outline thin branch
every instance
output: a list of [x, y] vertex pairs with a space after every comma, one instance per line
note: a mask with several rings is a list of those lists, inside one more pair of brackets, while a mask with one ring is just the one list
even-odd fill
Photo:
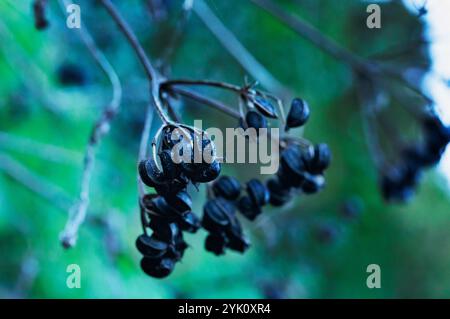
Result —
[[236, 85], [230, 84], [225, 82], [206, 80], [201, 80], [179, 79], [175, 79], [173, 80], [168, 80], [161, 83], [161, 89], [163, 89], [167, 87], [172, 87], [178, 85], [202, 86], [208, 86], [229, 90], [238, 93], [242, 93], [243, 89], [240, 87]]
[[317, 29], [299, 17], [286, 12], [271, 0], [250, 0], [256, 5], [278, 19], [301, 36], [322, 50], [338, 60], [342, 61], [348, 65], [357, 73], [372, 77], [375, 76], [386, 75], [402, 83], [407, 88], [414, 92], [423, 98], [427, 103], [432, 104], [433, 102], [432, 98], [415, 85], [410, 82], [401, 72], [392, 67], [377, 62], [372, 60], [367, 60], [357, 55], [323, 34]]
[[150, 83], [151, 88], [150, 93], [154, 106], [159, 116], [164, 123], [169, 123], [170, 121], [163, 110], [163, 105], [159, 95], [159, 83], [163, 80], [161, 75], [155, 70], [144, 50], [140, 44], [136, 36], [128, 24], [123, 18], [117, 9], [110, 0], [101, 0], [102, 4], [116, 23], [136, 53], [144, 69], [146, 75]]
[[185, 89], [177, 88], [172, 88], [172, 91], [185, 97], [189, 98], [198, 102], [201, 104], [205, 104], [210, 106], [234, 118], [239, 119], [241, 114], [237, 111], [219, 101], [216, 100], [205, 96], [193, 91]]
[[[113, 94], [110, 102], [105, 108], [93, 128], [85, 152], [84, 163], [79, 196], [79, 200], [73, 205], [69, 211], [69, 217], [64, 229], [61, 234], [60, 239], [62, 244], [65, 248], [69, 248], [75, 245], [79, 228], [85, 220], [90, 199], [90, 186], [95, 164], [95, 151], [102, 137], [108, 133], [111, 122], [119, 110], [122, 96], [122, 87], [118, 76], [114, 69], [102, 52], [97, 47], [87, 28], [83, 26], [79, 29], [79, 34], [82, 41], [89, 51], [100, 68], [108, 78], [111, 83]], [[64, 0], [59, 1], [63, 8], [72, 3], [72, 1]]]
[[265, 68], [240, 42], [237, 38], [220, 20], [203, 0], [197, 0], [194, 5], [194, 11], [222, 45], [239, 63], [244, 69], [256, 79], [259, 80], [264, 87], [280, 96], [287, 97], [292, 96], [292, 93]]
[[177, 19], [177, 23], [174, 31], [170, 38], [167, 42], [168, 43], [162, 54], [161, 59], [163, 66], [167, 65], [169, 61], [173, 56], [176, 50], [179, 46], [182, 40], [183, 34], [185, 33], [186, 25], [190, 18], [194, 3], [194, 0], [185, 0], [182, 7], [182, 11], [179, 18]]
[[292, 15], [286, 12], [271, 0], [250, 0], [250, 1], [278, 19], [301, 36], [306, 39], [325, 52], [331, 55], [337, 59], [343, 61], [348, 64], [353, 68], [359, 70], [366, 71], [367, 65], [367, 61], [357, 56], [350, 51], [343, 47], [333, 40], [323, 34], [317, 29], [305, 21], [298, 17]]

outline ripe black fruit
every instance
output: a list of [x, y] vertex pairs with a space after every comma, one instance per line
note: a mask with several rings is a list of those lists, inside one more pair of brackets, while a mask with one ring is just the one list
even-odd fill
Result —
[[260, 206], [256, 205], [252, 199], [248, 196], [244, 196], [239, 199], [239, 201], [238, 206], [239, 210], [243, 216], [252, 221], [256, 219], [256, 217], [260, 215], [262, 211]]
[[325, 187], [325, 180], [323, 176], [321, 175], [313, 175], [309, 173], [305, 173], [304, 178], [305, 176], [305, 178], [301, 186], [302, 191], [306, 194], [312, 194], [316, 193]]
[[264, 184], [260, 181], [256, 179], [253, 179], [246, 183], [247, 189], [247, 191], [251, 200], [252, 200], [254, 204], [258, 206], [262, 206], [266, 205], [269, 201], [269, 197], [270, 195], [267, 189]]
[[139, 252], [145, 256], [151, 258], [157, 258], [162, 256], [166, 251], [168, 247], [168, 244], [164, 242], [160, 241], [154, 237], [143, 234], [138, 237], [136, 241], [136, 246]]
[[304, 125], [308, 120], [310, 115], [310, 110], [308, 104], [303, 100], [299, 98], [297, 98], [292, 101], [290, 110], [287, 117], [286, 122], [286, 131], [287, 131], [291, 128], [299, 127]]
[[236, 178], [228, 176], [222, 176], [214, 182], [212, 188], [215, 195], [219, 197], [222, 197], [228, 200], [236, 200], [239, 196], [241, 191], [241, 187], [240, 183]]
[[314, 146], [314, 154], [313, 158], [309, 161], [308, 166], [308, 168], [311, 173], [318, 174], [322, 173], [329, 166], [331, 159], [331, 152], [327, 144], [322, 143]]
[[249, 128], [253, 128], [257, 130], [257, 134], [260, 128], [267, 128], [267, 122], [265, 118], [260, 113], [253, 111], [248, 111], [246, 115], [246, 121], [247, 125]]
[[144, 257], [141, 261], [141, 267], [144, 272], [148, 275], [155, 278], [162, 278], [166, 277], [173, 271], [175, 264], [174, 260], [167, 258], [165, 258], [161, 260]]
[[288, 187], [282, 185], [281, 181], [276, 177], [268, 180], [266, 185], [270, 193], [270, 204], [277, 207], [282, 206], [288, 202], [291, 198], [291, 194]]
[[266, 99], [260, 96], [256, 96], [251, 98], [251, 100], [253, 104], [260, 113], [265, 116], [270, 118], [274, 118], [274, 119], [278, 117], [274, 106]]
[[223, 231], [230, 223], [230, 218], [235, 214], [233, 205], [227, 201], [221, 198], [217, 198], [207, 201], [205, 204], [203, 210], [204, 213], [202, 221], [202, 226], [207, 230], [211, 232]]
[[223, 235], [219, 233], [220, 234], [210, 234], [206, 237], [205, 244], [205, 248], [206, 250], [211, 252], [218, 256], [224, 254], [225, 252], [225, 248], [227, 244], [227, 239]]

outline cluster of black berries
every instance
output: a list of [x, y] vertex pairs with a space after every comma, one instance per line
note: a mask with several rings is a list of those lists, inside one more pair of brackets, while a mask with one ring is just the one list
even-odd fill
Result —
[[217, 255], [221, 255], [225, 253], [225, 249], [228, 248], [240, 252], [244, 252], [249, 246], [249, 240], [244, 236], [241, 225], [236, 215], [236, 204], [241, 192], [241, 187], [240, 183], [236, 178], [228, 176], [222, 176], [213, 183], [212, 190], [214, 194], [214, 198], [210, 198], [204, 205], [202, 223], [203, 228], [209, 232], [205, 242], [205, 249]]
[[389, 201], [397, 201], [404, 202], [408, 200], [413, 196], [423, 170], [424, 169], [438, 164], [450, 140], [450, 128], [444, 125], [437, 115], [433, 114], [425, 116], [422, 120], [422, 127], [424, 135], [424, 141], [408, 148], [404, 149], [402, 153], [402, 158], [399, 165], [390, 168], [382, 175], [381, 182], [382, 193], [385, 199]]
[[[275, 177], [268, 180], [267, 187], [270, 192], [270, 203], [274, 206], [281, 206], [288, 202], [291, 198], [293, 189], [298, 189], [307, 194], [314, 194], [321, 190], [325, 185], [324, 171], [328, 168], [331, 158], [331, 152], [327, 144], [318, 144], [313, 146], [308, 143], [296, 143], [287, 141], [287, 144], [281, 153], [280, 160], [280, 167]], [[306, 102], [301, 99], [294, 99], [287, 117], [286, 124], [286, 131], [291, 128], [303, 126], [308, 120], [310, 115], [310, 111]]]
[[318, 144], [313, 147], [309, 146], [303, 147], [296, 144], [290, 144], [281, 153], [280, 167], [275, 177], [268, 180], [267, 187], [270, 192], [270, 203], [274, 206], [281, 206], [288, 202], [292, 196], [292, 191], [296, 189], [301, 191], [305, 194], [313, 194], [318, 192], [324, 188], [325, 184], [324, 172], [329, 166], [331, 158], [331, 153], [327, 144]]
[[[180, 260], [187, 246], [183, 238], [183, 231], [194, 233], [200, 228], [200, 220], [191, 210], [192, 200], [187, 191], [188, 184], [207, 183], [217, 178], [220, 172], [221, 166], [217, 159], [214, 144], [204, 133], [188, 126], [168, 125], [163, 127], [157, 135], [159, 138], [155, 144], [156, 154], [155, 158], [142, 161], [139, 165], [139, 172], [141, 179], [146, 185], [155, 189], [157, 194], [145, 196], [141, 204], [141, 208], [150, 221], [144, 225], [152, 230], [151, 236], [144, 234], [138, 237], [136, 245], [138, 249], [144, 256], [141, 262], [141, 266], [145, 273], [153, 277], [160, 278], [168, 276], [172, 271], [176, 262]], [[204, 156], [207, 151], [209, 156], [207, 161]], [[179, 157], [172, 154], [176, 149]], [[201, 155], [200, 159], [196, 154]]]
[[250, 109], [246, 112], [245, 119], [240, 119], [240, 127], [245, 129], [252, 128], [256, 129], [257, 133], [259, 129], [266, 128], [268, 127], [266, 118], [274, 119], [278, 118], [278, 116], [275, 108], [268, 98], [264, 97], [263, 95], [253, 94], [247, 94], [242, 97], [245, 103]]
[[[246, 183], [245, 188], [246, 195], [240, 196], [242, 188], [240, 183], [235, 177], [223, 176], [213, 182], [212, 189], [214, 196], [204, 206], [204, 213], [202, 221], [202, 225], [209, 233], [205, 243], [206, 249], [217, 255], [224, 254], [226, 248], [241, 252], [245, 251], [250, 245], [242, 233], [242, 229], [235, 213], [237, 208], [244, 217], [251, 221], [255, 220], [262, 212], [262, 208], [269, 203], [275, 206], [281, 206], [292, 198], [292, 189], [297, 188], [308, 194], [316, 193], [323, 188], [325, 182], [323, 173], [330, 163], [331, 153], [327, 145], [321, 144], [302, 148], [298, 144], [292, 143], [285, 148], [281, 155], [281, 165], [276, 177], [269, 179], [267, 185], [256, 179], [252, 179]], [[254, 97], [251, 102], [257, 111], [248, 111], [245, 121], [248, 127], [252, 127], [258, 129], [266, 126], [265, 117], [275, 117], [275, 112], [270, 103], [265, 100]], [[286, 122], [286, 130], [304, 125], [309, 118], [310, 113], [308, 105], [302, 99], [294, 99], [291, 106]]]

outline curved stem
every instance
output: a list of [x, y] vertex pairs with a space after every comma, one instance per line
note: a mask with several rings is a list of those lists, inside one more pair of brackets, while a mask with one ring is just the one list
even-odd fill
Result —
[[110, 0], [101, 0], [102, 4], [116, 23], [136, 53], [140, 61], [144, 68], [145, 73], [150, 83], [151, 88], [150, 91], [154, 106], [158, 114], [162, 121], [166, 124], [170, 122], [167, 116], [164, 112], [162, 103], [159, 97], [159, 88], [162, 81], [161, 77], [157, 71], [154, 68], [141, 45], [140, 44], [136, 36], [128, 24], [123, 18], [115, 6], [111, 2]]
[[219, 101], [216, 100], [205, 96], [193, 91], [179, 88], [172, 88], [173, 92], [196, 101], [200, 103], [208, 105], [219, 111], [224, 113], [234, 118], [239, 119], [241, 114], [237, 111]]
[[202, 86], [206, 86], [215, 87], [223, 89], [232, 91], [240, 94], [244, 90], [239, 86], [219, 81], [205, 80], [200, 80], [180, 79], [176, 79], [172, 80], [167, 80], [161, 83], [161, 88], [172, 87], [178, 85]]
[[[117, 113], [121, 104], [122, 94], [122, 87], [118, 76], [114, 69], [102, 52], [97, 47], [88, 30], [84, 26], [78, 30], [82, 41], [93, 57], [95, 61], [111, 82], [113, 94], [110, 102], [105, 108], [93, 127], [85, 152], [84, 163], [79, 196], [79, 200], [73, 205], [69, 212], [69, 217], [64, 229], [61, 234], [61, 241], [64, 247], [68, 248], [75, 245], [79, 228], [85, 220], [90, 199], [90, 184], [94, 170], [95, 158], [95, 151], [102, 137], [108, 133], [111, 122]], [[63, 9], [73, 1], [63, 0], [60, 3]]]

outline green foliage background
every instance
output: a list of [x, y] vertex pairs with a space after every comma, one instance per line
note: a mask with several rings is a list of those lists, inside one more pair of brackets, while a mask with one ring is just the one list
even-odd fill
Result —
[[[101, 7], [88, 0], [80, 1], [83, 20], [118, 72], [124, 88], [124, 98], [120, 114], [113, 122], [110, 133], [101, 143], [92, 184], [90, 218], [81, 230], [77, 247], [64, 251], [57, 239], [68, 214], [24, 187], [0, 170], [0, 297], [62, 298], [197, 298], [261, 298], [276, 293], [285, 298], [345, 298], [450, 297], [450, 243], [449, 196], [442, 179], [436, 171], [428, 172], [414, 201], [406, 206], [384, 204], [377, 188], [377, 175], [368, 153], [363, 134], [353, 80], [349, 68], [334, 60], [246, 1], [206, 1], [215, 13], [267, 69], [297, 94], [308, 100], [313, 113], [304, 135], [313, 141], [329, 143], [334, 155], [332, 166], [327, 174], [327, 188], [321, 194], [307, 198], [301, 197], [284, 209], [266, 209], [263, 217], [256, 223], [243, 223], [254, 245], [244, 256], [230, 252], [219, 258], [203, 250], [204, 232], [186, 236], [191, 247], [172, 275], [163, 281], [144, 276], [139, 267], [139, 255], [133, 244], [140, 231], [136, 184], [136, 159], [147, 99], [147, 85], [142, 71], [127, 43]], [[81, 43], [75, 31], [67, 29], [60, 7], [51, 6], [49, 31], [41, 32], [34, 31], [30, 1], [0, 1], [0, 131], [9, 133], [8, 138], [0, 140], [0, 152], [14, 158], [36, 174], [57, 185], [72, 198], [76, 197], [81, 173], [83, 152], [93, 122], [110, 97], [110, 87]], [[398, 2], [382, 4], [383, 26], [379, 31], [365, 28], [366, 4], [355, 0], [314, 0], [302, 1], [277, 1], [287, 9], [303, 17], [338, 42], [363, 56], [374, 54], [392, 46], [419, 37], [424, 26]], [[208, 78], [241, 84], [247, 74], [193, 13], [180, 48], [172, 59], [172, 77]], [[171, 18], [162, 24], [154, 22], [145, 9], [144, 0], [116, 1], [152, 58], [157, 59], [176, 21], [181, 1], [172, 1]], [[186, 123], [202, 117], [206, 126], [234, 127], [236, 122], [201, 105], [186, 103], [179, 106]], [[89, 81], [84, 87], [65, 88], [58, 83], [55, 71], [60, 64], [67, 61], [75, 63], [87, 73]], [[22, 137], [70, 150], [67, 161], [55, 162], [53, 152], [39, 146], [35, 150], [17, 143], [11, 136]], [[344, 201], [357, 196], [363, 203], [362, 216], [350, 222], [341, 215]], [[373, 263], [380, 264], [382, 271], [382, 288], [370, 290], [366, 286], [366, 266]], [[66, 285], [66, 266], [73, 263], [79, 264], [82, 272], [82, 289], [68, 289]], [[225, 165], [225, 173], [235, 175], [244, 181], [258, 173], [257, 166]], [[337, 235], [331, 243], [318, 242], [316, 232], [325, 226], [333, 228]], [[401, 60], [412, 63], [428, 59], [413, 51]], [[194, 195], [194, 211], [201, 213], [204, 192]], [[236, 102], [228, 96], [211, 92], [231, 104]], [[57, 113], [48, 110], [53, 105]]]

